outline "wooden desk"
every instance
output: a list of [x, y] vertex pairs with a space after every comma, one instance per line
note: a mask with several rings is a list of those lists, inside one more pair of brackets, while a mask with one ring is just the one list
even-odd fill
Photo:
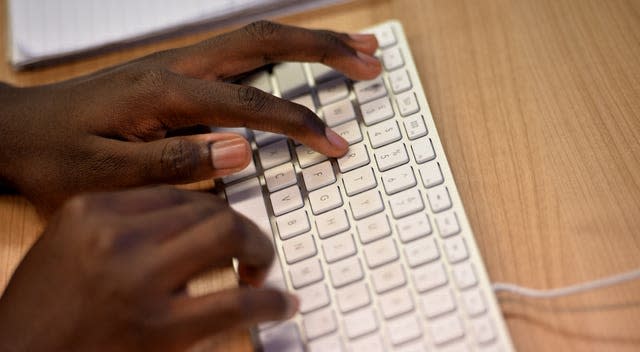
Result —
[[[467, 0], [365, 0], [280, 19], [286, 23], [351, 31], [391, 18], [399, 18], [404, 24], [432, 110], [468, 214], [492, 279], [541, 288], [554, 287], [588, 280], [640, 267], [640, 74], [640, 1], [626, 0]], [[549, 301], [516, 300], [502, 295], [500, 301], [516, 346], [520, 351], [567, 351], [640, 350], [640, 281], [590, 293]], [[41, 227], [31, 207], [20, 197], [0, 197], [0, 285], [5, 285], [11, 273]], [[50, 82], [88, 72], [164, 48], [185, 44], [207, 37], [213, 32], [155, 43], [34, 72], [14, 73], [4, 61], [0, 66], [0, 79], [22, 85]], [[240, 337], [223, 346], [223, 350], [250, 350], [250, 345]]]

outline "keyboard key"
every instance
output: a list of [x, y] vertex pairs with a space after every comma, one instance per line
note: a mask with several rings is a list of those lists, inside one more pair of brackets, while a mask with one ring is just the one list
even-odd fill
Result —
[[259, 332], [259, 336], [263, 352], [303, 352], [304, 350], [297, 326], [294, 322], [282, 322], [284, 323], [277, 324], [270, 328]]
[[298, 62], [286, 62], [274, 66], [273, 73], [276, 79], [281, 95], [283, 99], [289, 99], [308, 92], [310, 90], [302, 64]]
[[333, 131], [342, 137], [351, 145], [359, 142], [363, 139], [361, 131], [357, 121], [353, 120], [333, 127], [332, 128]]
[[264, 173], [267, 189], [271, 192], [275, 192], [284, 188], [292, 185], [297, 184], [297, 180], [295, 170], [291, 163], [286, 163], [279, 166], [270, 169], [265, 171]]
[[[428, 351], [426, 347], [425, 346], [423, 341], [418, 340], [418, 341], [406, 344], [400, 346], [395, 349], [395, 352], [426, 352]], [[453, 351], [448, 351], [448, 350], [444, 352], [455, 352]], [[457, 351], [460, 352], [464, 352], [462, 351]]]
[[337, 302], [341, 312], [344, 313], [369, 305], [371, 301], [369, 293], [367, 286], [364, 282], [358, 282], [342, 288], [336, 291], [336, 296]]
[[383, 97], [378, 99], [362, 105], [360, 107], [362, 114], [363, 119], [366, 125], [369, 126], [385, 120], [390, 118], [394, 116], [394, 112], [392, 107], [391, 102], [388, 97]]
[[350, 227], [349, 221], [345, 212], [343, 209], [336, 209], [314, 217], [316, 220], [316, 225], [318, 232], [319, 238], [326, 238], [334, 235], [341, 232], [347, 231]]
[[396, 224], [398, 231], [400, 240], [403, 242], [408, 242], [421, 237], [429, 235], [432, 231], [431, 225], [429, 221], [428, 217], [424, 212], [420, 212], [410, 216], [405, 217], [401, 219], [397, 220]]
[[369, 268], [375, 268], [398, 259], [398, 253], [394, 241], [390, 238], [385, 238], [369, 244], [364, 247], [364, 254], [367, 264]]
[[301, 105], [304, 106], [310, 110], [315, 113], [316, 111], [316, 107], [312, 97], [310, 94], [306, 94], [293, 99], [290, 100], [290, 101]]
[[443, 241], [443, 248], [449, 262], [450, 263], [457, 263], [461, 261], [466, 260], [469, 256], [464, 239], [460, 236], [454, 236]]
[[283, 249], [287, 263], [291, 264], [311, 257], [315, 255], [317, 251], [313, 238], [310, 234], [304, 234], [285, 241], [283, 245]]
[[303, 203], [302, 197], [299, 188], [296, 186], [291, 186], [277, 192], [271, 194], [270, 198], [273, 210], [275, 216], [279, 216], [302, 207]]
[[436, 262], [413, 269], [412, 272], [413, 282], [417, 291], [421, 292], [425, 292], [441, 286], [448, 282], [447, 275], [441, 262]]
[[380, 193], [375, 189], [358, 194], [350, 198], [350, 204], [353, 216], [357, 220], [359, 220], [382, 211], [385, 208], [380, 195]]
[[376, 331], [378, 327], [377, 320], [374, 310], [371, 308], [363, 308], [354, 312], [347, 314], [343, 317], [345, 331], [347, 336], [352, 339]]
[[357, 99], [360, 104], [363, 104], [382, 97], [386, 96], [387, 94], [386, 88], [381, 75], [373, 80], [365, 81], [361, 81], [354, 83], [354, 89]]
[[416, 185], [416, 180], [412, 168], [408, 165], [404, 165], [387, 171], [382, 174], [382, 180], [385, 190], [388, 195], [394, 194], [412, 187]]
[[251, 158], [251, 160], [248, 166], [241, 170], [237, 172], [222, 178], [223, 183], [228, 184], [234, 181], [242, 179], [256, 174], [256, 167], [253, 158]]
[[418, 167], [424, 187], [429, 188], [440, 184], [444, 182], [444, 178], [441, 171], [439, 163], [434, 161], [432, 162], [424, 163]]
[[345, 155], [337, 159], [338, 165], [341, 172], [345, 173], [365, 165], [369, 164], [370, 160], [365, 144], [357, 144], [351, 146]]
[[308, 314], [303, 317], [303, 324], [307, 338], [311, 340], [315, 339], [333, 332], [337, 330], [337, 323], [334, 315], [332, 309], [324, 309], [319, 311]]
[[369, 127], [367, 133], [369, 137], [370, 143], [373, 148], [377, 148], [399, 140], [401, 139], [401, 134], [397, 124], [394, 120], [388, 120]]
[[449, 209], [452, 205], [450, 197], [447, 188], [443, 186], [436, 186], [438, 187], [431, 188], [427, 190], [427, 197], [429, 201], [432, 212], [437, 213]]
[[412, 340], [416, 339], [422, 335], [422, 329], [420, 324], [416, 316], [412, 315], [408, 315], [388, 322], [387, 327], [389, 337], [393, 345], [399, 345]]
[[301, 145], [296, 147], [296, 152], [300, 166], [301, 168], [305, 168], [326, 160], [327, 160], [327, 156], [326, 156], [316, 151], [307, 146]]
[[424, 121], [422, 115], [418, 114], [406, 118], [403, 122], [407, 136], [410, 140], [414, 140], [421, 137], [425, 136], [428, 132]]
[[344, 351], [342, 343], [339, 335], [335, 334], [335, 335], [328, 336], [317, 339], [310, 342], [308, 346], [309, 348], [309, 352], [324, 352], [328, 351], [337, 352], [342, 352]]
[[409, 160], [404, 144], [401, 142], [397, 142], [380, 148], [374, 153], [378, 167], [381, 172], [388, 170], [400, 165], [407, 163]]
[[363, 337], [351, 342], [349, 346], [349, 350], [352, 351], [380, 352], [386, 352], [384, 345], [379, 334], [370, 334], [369, 336]]
[[427, 138], [423, 139], [419, 139], [411, 143], [411, 147], [416, 161], [418, 163], [423, 163], [432, 160], [436, 157], [434, 149], [431, 140]]
[[328, 186], [309, 193], [308, 197], [313, 213], [317, 215], [336, 208], [343, 204], [342, 198], [340, 194], [339, 188], [336, 186]]
[[452, 275], [457, 287], [462, 290], [475, 286], [477, 283], [477, 278], [474, 271], [473, 266], [470, 262], [464, 262], [459, 264], [452, 266]]
[[322, 110], [324, 114], [324, 119], [327, 125], [331, 127], [339, 125], [354, 119], [356, 118], [356, 114], [352, 103], [349, 99], [345, 99], [326, 106]]
[[326, 161], [307, 168], [302, 171], [303, 178], [307, 191], [310, 192], [331, 184], [335, 182], [336, 178], [330, 161]]
[[480, 315], [486, 312], [486, 305], [482, 293], [479, 289], [473, 289], [461, 293], [461, 299], [468, 315], [468, 316], [472, 317]]
[[453, 211], [442, 213], [436, 216], [435, 220], [441, 237], [445, 238], [456, 234], [460, 232], [460, 226], [457, 218], [457, 214]]
[[270, 80], [270, 74], [266, 71], [260, 71], [255, 73], [244, 79], [243, 78], [242, 84], [254, 87], [261, 90], [266, 93], [272, 93], [273, 89]]
[[381, 60], [384, 66], [387, 71], [391, 71], [401, 67], [404, 65], [404, 60], [401, 51], [398, 47], [396, 47], [382, 51]]
[[245, 216], [252, 219], [257, 226], [271, 239], [272, 230], [262, 192], [261, 186], [258, 178], [254, 177], [253, 178], [237, 183], [226, 188], [225, 191], [227, 201], [232, 209]]
[[375, 291], [379, 294], [401, 286], [405, 286], [406, 280], [402, 266], [399, 262], [395, 262], [384, 266], [377, 269], [372, 272], [371, 277]]
[[342, 178], [345, 188], [346, 195], [353, 196], [357, 194], [371, 189], [377, 186], [377, 182], [373, 172], [373, 169], [369, 167], [362, 167], [343, 174]]
[[396, 99], [397, 105], [401, 116], [406, 117], [419, 111], [420, 109], [419, 105], [417, 101], [415, 93], [412, 91], [408, 91], [397, 96]]
[[490, 318], [488, 317], [483, 317], [472, 320], [471, 324], [475, 337], [479, 344], [486, 344], [491, 342], [495, 340], [496, 336], [495, 330]]
[[433, 318], [455, 310], [456, 306], [455, 300], [450, 289], [446, 287], [427, 292], [421, 296], [422, 308], [427, 318]]
[[454, 314], [435, 320], [429, 324], [429, 328], [432, 339], [436, 345], [442, 345], [463, 337], [464, 336], [464, 332], [462, 323], [458, 317]]
[[387, 217], [384, 213], [380, 213], [375, 215], [368, 217], [358, 221], [356, 225], [361, 243], [365, 244], [387, 236], [391, 234], [391, 228]]
[[334, 287], [341, 287], [362, 279], [364, 276], [360, 263], [357, 257], [351, 257], [335, 263], [334, 263], [329, 266], [329, 273], [332, 283]]
[[330, 80], [334, 78], [342, 76], [342, 74], [330, 67], [320, 63], [308, 63], [309, 67], [315, 82], [322, 82]]
[[397, 40], [392, 28], [387, 26], [383, 26], [385, 27], [376, 28], [373, 33], [376, 37], [378, 44], [380, 48], [385, 48], [392, 45], [396, 44]]
[[404, 92], [412, 87], [412, 83], [407, 70], [405, 69], [402, 69], [391, 72], [388, 77], [389, 81], [392, 91], [396, 94]]
[[318, 85], [317, 90], [318, 97], [320, 105], [324, 106], [328, 104], [332, 103], [345, 98], [349, 95], [349, 90], [345, 81], [342, 77], [334, 80]]
[[287, 140], [281, 140], [265, 146], [258, 149], [260, 159], [263, 169], [269, 169], [275, 166], [282, 164], [291, 160]]
[[318, 259], [313, 258], [291, 265], [289, 268], [290, 275], [293, 287], [297, 289], [322, 280], [324, 276], [320, 262]]
[[285, 139], [286, 137], [285, 135], [273, 133], [272, 132], [260, 131], [255, 130], [254, 132], [253, 132], [256, 143], [259, 147], [272, 143], [278, 140]]
[[405, 288], [394, 290], [379, 296], [378, 303], [382, 314], [385, 319], [390, 319], [400, 315], [414, 310], [414, 304], [409, 290]]
[[326, 306], [330, 303], [330, 298], [326, 286], [323, 282], [318, 282], [318, 283], [304, 287], [305, 288], [300, 289], [295, 292], [297, 296], [300, 300], [300, 307], [299, 309], [301, 313], [305, 314]]
[[416, 240], [407, 244], [404, 249], [407, 261], [410, 267], [414, 267], [430, 262], [439, 258], [440, 256], [439, 251], [435, 240], [431, 237]]
[[413, 188], [414, 189], [409, 189], [396, 194], [390, 197], [389, 202], [392, 212], [393, 216], [397, 219], [417, 212], [424, 209], [424, 205], [421, 194], [417, 189]]
[[325, 256], [325, 260], [330, 263], [343, 259], [356, 254], [356, 248], [351, 234], [347, 233], [343, 233], [330, 238], [329, 238], [322, 242], [323, 251]]
[[310, 225], [306, 211], [304, 209], [300, 209], [293, 212], [280, 216], [276, 218], [276, 222], [280, 238], [283, 240], [286, 240], [290, 238], [310, 230]]

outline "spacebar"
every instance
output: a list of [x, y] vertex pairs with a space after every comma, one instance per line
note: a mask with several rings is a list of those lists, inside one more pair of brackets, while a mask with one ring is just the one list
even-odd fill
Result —
[[[248, 218], [252, 221], [273, 241], [273, 234], [264, 200], [260, 183], [257, 177], [254, 177], [227, 187], [225, 190], [227, 200], [232, 209]], [[265, 284], [267, 286], [282, 289], [286, 289], [286, 285], [278, 259], [276, 259], [267, 276]]]

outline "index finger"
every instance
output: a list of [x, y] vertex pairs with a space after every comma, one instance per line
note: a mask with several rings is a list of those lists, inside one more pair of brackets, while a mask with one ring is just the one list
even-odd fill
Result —
[[270, 63], [286, 61], [319, 62], [332, 67], [353, 79], [364, 80], [376, 77], [381, 71], [380, 63], [373, 55], [378, 45], [375, 36], [363, 34], [352, 35], [325, 30], [312, 30], [265, 21], [258, 21], [237, 30], [218, 36], [194, 45], [171, 51], [165, 57], [172, 71], [193, 77], [221, 79], [235, 76]]
[[231, 265], [231, 260], [235, 257], [242, 266], [251, 267], [250, 273], [251, 277], [242, 278], [250, 282], [258, 282], [264, 277], [274, 258], [275, 254], [273, 246], [267, 235], [260, 231], [258, 227], [246, 218], [228, 208], [219, 212], [185, 231], [164, 242], [153, 255], [154, 266], [158, 276], [167, 278], [162, 284], [164, 288], [174, 289], [183, 286], [197, 275], [213, 268]]

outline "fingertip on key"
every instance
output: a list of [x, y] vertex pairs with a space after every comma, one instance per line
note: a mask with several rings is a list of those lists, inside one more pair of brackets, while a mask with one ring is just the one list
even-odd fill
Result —
[[348, 151], [349, 146], [348, 142], [342, 137], [335, 132], [330, 128], [326, 127], [325, 131], [325, 135], [328, 141], [335, 147], [339, 149], [342, 153], [346, 153], [347, 149]]

